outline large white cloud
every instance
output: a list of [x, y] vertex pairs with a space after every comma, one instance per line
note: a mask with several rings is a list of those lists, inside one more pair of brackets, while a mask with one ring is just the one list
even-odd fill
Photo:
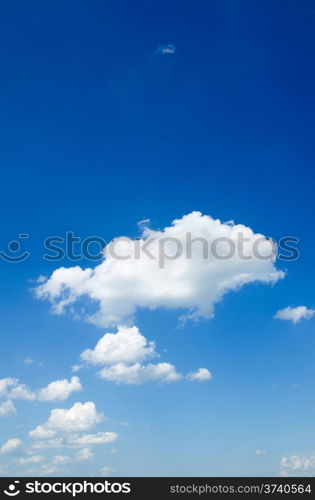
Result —
[[91, 402], [81, 403], [77, 402], [69, 409], [53, 409], [50, 414], [48, 421], [44, 424], [38, 426], [29, 433], [30, 437], [38, 439], [52, 438], [58, 433], [63, 433], [76, 432], [88, 430], [103, 420], [103, 415], [97, 412], [95, 403]]
[[287, 307], [276, 312], [275, 319], [279, 319], [291, 321], [294, 323], [298, 322], [302, 319], [308, 319], [312, 318], [315, 314], [315, 310], [313, 309], [309, 309], [305, 306], [299, 306], [295, 307]]
[[38, 391], [38, 399], [42, 401], [62, 401], [68, 398], [73, 392], [77, 392], [82, 390], [82, 386], [78, 377], [75, 376], [69, 381], [66, 379], [59, 380], [52, 382], [46, 387]]
[[150, 342], [141, 334], [136, 326], [129, 328], [120, 326], [115, 334], [111, 333], [107, 333], [99, 340], [94, 349], [87, 349], [80, 356], [82, 361], [86, 361], [93, 364], [109, 364], [109, 365], [121, 362], [126, 364], [142, 361], [155, 355], [155, 343], [152, 341]]
[[182, 378], [182, 377], [176, 370], [174, 366], [168, 363], [163, 363], [142, 365], [138, 363], [131, 365], [126, 365], [121, 363], [103, 368], [98, 374], [101, 378], [106, 380], [115, 382], [118, 384], [140, 384], [151, 381], [174, 382]]
[[[80, 298], [85, 297], [96, 303], [98, 307], [96, 314], [83, 313], [84, 318], [101, 326], [128, 324], [138, 308], [154, 308], [186, 309], [188, 317], [194, 318], [201, 317], [210, 318], [213, 314], [215, 305], [227, 293], [252, 282], [273, 283], [283, 277], [284, 273], [275, 268], [272, 252], [272, 244], [267, 238], [243, 225], [231, 223], [223, 223], [199, 212], [194, 212], [174, 221], [171, 226], [159, 231], [144, 228], [140, 241], [127, 238], [113, 249], [113, 243], [107, 246], [104, 252], [104, 261], [93, 269], [83, 269], [79, 266], [57, 269], [48, 280], [38, 286], [35, 291], [38, 298], [47, 299], [51, 302], [55, 313], [62, 314], [68, 307], [76, 315], [81, 314], [82, 307], [75, 309], [74, 305]], [[204, 255], [204, 242], [209, 242], [207, 255]], [[232, 243], [235, 250], [228, 259], [223, 257], [230, 253]], [[239, 252], [241, 238], [243, 238], [242, 253]], [[146, 244], [146, 252], [138, 250]], [[180, 254], [173, 258], [178, 249]], [[116, 259], [115, 255], [126, 259]], [[190, 244], [189, 239], [194, 241]]]

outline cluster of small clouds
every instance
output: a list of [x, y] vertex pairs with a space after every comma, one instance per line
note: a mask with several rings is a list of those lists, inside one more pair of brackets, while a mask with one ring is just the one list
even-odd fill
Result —
[[96, 406], [94, 402], [89, 402], [83, 403], [77, 402], [71, 407], [67, 409], [58, 408], [51, 410], [48, 420], [43, 424], [38, 426], [29, 432], [29, 436], [35, 443], [27, 449], [23, 450], [23, 444], [22, 440], [15, 438], [8, 439], [0, 448], [0, 454], [4, 455], [20, 453], [27, 455], [17, 459], [16, 463], [23, 466], [34, 464], [40, 464], [45, 461], [45, 457], [41, 454], [35, 454], [34, 450], [40, 449], [43, 450], [53, 448], [65, 448], [77, 450], [73, 456], [59, 454], [54, 456], [51, 460], [49, 464], [42, 464], [40, 468], [27, 470], [28, 473], [35, 473], [39, 475], [46, 475], [53, 474], [58, 471], [58, 467], [68, 464], [91, 460], [95, 457], [92, 451], [94, 446], [107, 445], [113, 443], [119, 439], [119, 435], [115, 432], [108, 432], [86, 433], [104, 420], [104, 415], [96, 410]]
[[[34, 449], [65, 448], [79, 448], [72, 459], [69, 455], [57, 455], [53, 457], [51, 465], [54, 471], [49, 473], [55, 473], [58, 466], [72, 463], [92, 460], [94, 456], [92, 449], [94, 446], [107, 445], [119, 440], [119, 434], [111, 432], [85, 433], [104, 420], [104, 415], [98, 412], [94, 402], [90, 402], [82, 403], [78, 402], [68, 409], [53, 409], [47, 421], [29, 432], [29, 437], [36, 440], [32, 448]], [[39, 473], [45, 473], [42, 469]]]
[[315, 456], [293, 455], [288, 456], [283, 456], [280, 461], [281, 468], [280, 473], [281, 476], [289, 476], [290, 474], [297, 475], [314, 475], [315, 471]]
[[16, 409], [12, 400], [19, 400], [32, 401], [36, 400], [45, 402], [62, 401], [66, 400], [71, 394], [82, 390], [82, 386], [79, 377], [73, 376], [70, 380], [64, 379], [53, 381], [45, 387], [37, 391], [30, 390], [26, 385], [22, 383], [16, 378], [7, 377], [0, 380], [0, 398], [5, 398], [7, 401], [0, 403], [0, 417], [2, 417], [16, 414]]
[[[191, 372], [185, 377], [177, 371], [173, 364], [163, 362], [142, 364], [150, 359], [155, 358], [159, 356], [156, 350], [156, 346], [154, 341], [148, 341], [140, 332], [136, 326], [130, 327], [119, 326], [116, 333], [107, 333], [99, 340], [94, 349], [87, 349], [81, 353], [80, 358], [83, 363], [95, 365], [106, 365], [98, 372], [98, 376], [104, 380], [127, 384], [140, 384], [151, 381], [157, 381], [171, 383], [185, 378], [191, 381], [205, 381], [212, 378], [210, 371], [205, 368], [200, 368], [195, 372]], [[74, 370], [79, 369], [76, 364]]]
[[[43, 362], [39, 362], [35, 360], [35, 359], [30, 356], [28, 356], [24, 359], [24, 363], [27, 365], [36, 365], [38, 367], [42, 367], [44, 363]], [[39, 281], [38, 283], [40, 283]]]
[[[240, 233], [248, 242], [248, 249], [260, 238], [267, 244], [269, 239], [245, 226], [232, 223], [223, 223], [199, 212], [192, 212], [159, 231], [148, 229], [146, 222], [140, 226], [142, 232], [140, 241], [143, 246], [150, 240], [150, 251], [156, 258], [143, 258], [115, 259], [106, 246], [102, 263], [92, 268], [83, 269], [78, 266], [68, 268], [60, 267], [48, 278], [41, 276], [36, 283], [35, 293], [38, 298], [50, 300], [54, 314], [62, 314], [68, 311], [78, 317], [102, 327], [116, 327], [116, 333], [106, 332], [93, 348], [85, 349], [80, 356], [80, 363], [71, 367], [74, 373], [87, 366], [98, 367], [97, 377], [120, 384], [141, 384], [154, 381], [168, 383], [184, 380], [192, 382], [202, 382], [212, 379], [212, 373], [206, 368], [201, 368], [183, 375], [170, 363], [156, 361], [160, 357], [155, 342], [144, 337], [136, 326], [131, 326], [137, 310], [141, 308], [163, 308], [187, 310], [184, 319], [212, 318], [216, 304], [229, 292], [237, 290], [247, 284], [258, 282], [272, 284], [284, 277], [284, 273], [276, 269], [274, 261], [254, 258], [242, 260], [236, 255], [225, 261], [203, 258], [200, 240], [205, 239], [210, 242], [218, 238], [227, 238], [235, 242]], [[17, 461], [22, 466], [37, 464], [40, 468], [27, 471], [42, 475], [55, 474], [60, 466], [94, 459], [93, 447], [114, 443], [120, 438], [116, 432], [96, 432], [90, 431], [104, 420], [104, 415], [97, 411], [95, 403], [91, 402], [76, 402], [68, 409], [56, 408], [51, 411], [46, 422], [37, 426], [29, 432], [29, 438], [33, 441], [29, 451]], [[32, 390], [15, 378], [4, 378], [0, 380], [0, 417], [13, 415], [17, 412], [12, 400], [40, 401], [47, 402], [64, 401], [72, 394], [83, 390], [80, 380], [76, 375], [68, 379], [55, 380], [39, 390]], [[180, 258], [167, 260], [164, 269], [158, 267], [158, 254], [161, 239], [176, 238], [185, 248], [187, 232], [194, 241], [191, 258], [187, 260], [185, 250]], [[288, 475], [292, 472], [307, 473], [315, 469], [315, 456], [292, 455], [280, 458], [281, 475]], [[275, 318], [297, 323], [302, 319], [311, 319], [315, 314], [315, 310], [303, 306], [282, 308], [275, 314]], [[0, 448], [0, 455], [14, 454], [23, 450], [23, 442], [17, 438], [10, 438]], [[56, 454], [47, 465], [41, 450], [60, 449], [74, 450], [73, 454]], [[81, 298], [86, 298], [97, 305], [97, 313], [82, 312]], [[156, 52], [160, 54], [175, 54], [176, 46], [169, 44], [158, 48]], [[106, 466], [99, 471], [104, 478], [114, 472], [113, 468]], [[137, 240], [125, 238], [125, 250], [133, 248]], [[254, 455], [265, 456], [267, 451], [257, 448]], [[36, 361], [29, 357], [25, 359], [25, 364], [32, 364]]]

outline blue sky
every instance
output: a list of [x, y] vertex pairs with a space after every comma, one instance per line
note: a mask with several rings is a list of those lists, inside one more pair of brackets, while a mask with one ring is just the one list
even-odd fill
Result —
[[[12, 399], [17, 413], [1, 417], [0, 446], [12, 438], [23, 442], [9, 453], [0, 454], [2, 474], [25, 474], [34, 466], [39, 474], [98, 475], [105, 466], [104, 474], [196, 476], [243, 475], [313, 474], [315, 449], [314, 407], [314, 320], [287, 321], [273, 318], [278, 310], [304, 305], [312, 312], [314, 271], [313, 261], [314, 233], [310, 225], [313, 206], [314, 174], [314, 80], [315, 20], [313, 2], [188, 1], [114, 1], [38, 3], [3, 3], [0, 16], [1, 94], [1, 249], [9, 254], [8, 243], [26, 232], [30, 238], [21, 242], [31, 257], [15, 265], [0, 259], [1, 281], [1, 378], [15, 378], [35, 392], [54, 381], [79, 377], [83, 389], [60, 401]], [[96, 234], [108, 241], [117, 236], [139, 237], [138, 221], [149, 218], [152, 229], [162, 229], [195, 210], [222, 221], [232, 220], [274, 239], [289, 235], [299, 237], [300, 258], [293, 262], [275, 262], [275, 267], [287, 275], [275, 284], [252, 283], [226, 295], [216, 304], [213, 319], [198, 318], [179, 327], [179, 318], [185, 308], [137, 308], [132, 322], [146, 339], [154, 341], [161, 357], [151, 363], [171, 363], [184, 378], [173, 383], [118, 384], [98, 378], [95, 365], [72, 374], [71, 369], [85, 349], [92, 349], [106, 332], [116, 333], [116, 327], [91, 324], [70, 314], [52, 315], [49, 300], [38, 300], [32, 290], [39, 275], [49, 277], [57, 268], [74, 266], [67, 258], [57, 263], [43, 259], [43, 239], [51, 235], [63, 236], [68, 230], [83, 238]], [[107, 418], [85, 433], [110, 432], [120, 436], [110, 444], [87, 447], [94, 456], [84, 461], [75, 460], [79, 447], [33, 450], [34, 440], [27, 433], [48, 421], [52, 409], [70, 409], [76, 403], [94, 402], [98, 413], [104, 413]], [[186, 373], [205, 367], [214, 377], [201, 383], [185, 380]], [[62, 471], [51, 463], [57, 454], [70, 457]], [[42, 455], [43, 461], [22, 465], [21, 459]], [[99, 265], [83, 260], [77, 263], [83, 269]], [[162, 53], [168, 45], [175, 49]]]

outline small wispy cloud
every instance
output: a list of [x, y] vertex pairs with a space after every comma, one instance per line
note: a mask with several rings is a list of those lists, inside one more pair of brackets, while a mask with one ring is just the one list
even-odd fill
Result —
[[261, 449], [257, 449], [255, 452], [255, 455], [259, 456], [263, 456], [267, 454], [265, 450]]
[[37, 367], [42, 367], [44, 364], [44, 362], [39, 362], [35, 359], [29, 356], [28, 357], [24, 359], [24, 364], [29, 365], [35, 365], [35, 363]]
[[155, 53], [160, 54], [166, 55], [167, 54], [173, 54], [175, 53], [177, 49], [175, 45], [171, 44], [167, 44], [169, 45], [164, 45], [160, 46], [156, 49]]
[[36, 361], [32, 358], [28, 356], [28, 357], [24, 359], [24, 363], [28, 365], [30, 364], [34, 364]]
[[310, 319], [315, 315], [315, 311], [314, 309], [310, 309], [305, 306], [299, 306], [297, 307], [287, 307], [283, 309], [277, 311], [276, 315], [274, 316], [276, 319], [280, 319], [284, 320], [291, 321], [294, 323], [298, 322], [302, 319]]
[[85, 367], [81, 364], [76, 364], [72, 366], [71, 367], [71, 371], [74, 373], [76, 373], [84, 368]]
[[113, 467], [108, 467], [106, 466], [101, 469], [100, 468], [100, 472], [101, 476], [105, 477], [109, 477], [114, 471], [115, 473], [115, 469], [111, 468]]

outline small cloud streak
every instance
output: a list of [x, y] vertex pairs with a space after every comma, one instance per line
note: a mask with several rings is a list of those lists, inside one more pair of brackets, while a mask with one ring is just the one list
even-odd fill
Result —
[[283, 309], [277, 311], [277, 312], [274, 318], [284, 320], [291, 321], [295, 324], [299, 322], [302, 319], [311, 319], [315, 314], [315, 310], [313, 309], [309, 309], [305, 306], [299, 306], [297, 307], [287, 307]]
[[255, 452], [255, 455], [260, 456], [265, 456], [267, 454], [265, 450], [259, 449], [258, 448]]
[[171, 44], [167, 44], [169, 45], [165, 45], [158, 47], [155, 52], [155, 53], [165, 55], [170, 55], [175, 53], [177, 49], [175, 45]]

